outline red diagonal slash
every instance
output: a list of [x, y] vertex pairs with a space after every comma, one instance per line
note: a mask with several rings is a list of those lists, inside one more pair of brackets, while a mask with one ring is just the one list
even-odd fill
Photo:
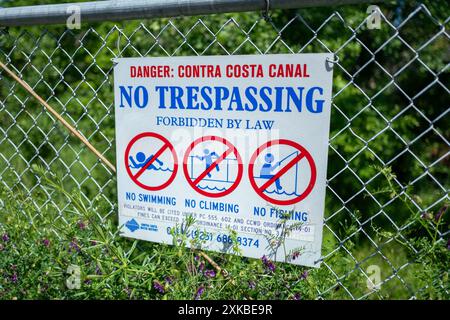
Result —
[[168, 144], [164, 144], [154, 155], [134, 176], [134, 180], [135, 178], [137, 180], [142, 174], [157, 158], [169, 147]]
[[260, 187], [259, 186], [259, 191], [262, 192], [266, 190], [266, 188], [270, 186], [293, 166], [303, 158], [305, 156], [301, 153], [300, 153], [285, 166], [279, 170], [276, 174]]
[[193, 184], [196, 185], [208, 174], [221, 162], [232, 152], [233, 152], [233, 148], [229, 148], [218, 158], [201, 174], [194, 180]]

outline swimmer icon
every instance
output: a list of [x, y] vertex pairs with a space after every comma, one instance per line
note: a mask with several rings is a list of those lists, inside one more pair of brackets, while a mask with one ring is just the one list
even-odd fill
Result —
[[125, 167], [126, 171], [133, 182], [145, 190], [154, 191], [161, 190], [170, 185], [175, 178], [178, 167], [178, 160], [173, 146], [165, 137], [153, 132], [144, 132], [136, 136], [129, 142], [125, 151]]
[[[128, 156], [131, 163], [130, 168], [136, 169], [144, 167], [147, 163], [153, 159], [154, 155], [150, 155], [146, 160], [146, 155], [142, 152], [138, 152], [136, 155], [136, 161], [134, 159], [132, 156]], [[158, 170], [158, 169], [153, 163], [156, 162], [161, 166], [163, 165], [163, 162], [157, 159], [155, 159], [155, 161], [147, 167], [146, 170]], [[138, 163], [136, 163], [137, 160]]]

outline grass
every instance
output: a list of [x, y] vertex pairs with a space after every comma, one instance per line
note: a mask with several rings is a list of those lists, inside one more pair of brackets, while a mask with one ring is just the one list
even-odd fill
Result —
[[[221, 274], [201, 253], [201, 243], [195, 240], [188, 240], [184, 233], [174, 235], [174, 246], [127, 239], [119, 236], [116, 216], [106, 217], [108, 204], [103, 203], [104, 197], [99, 197], [88, 207], [78, 190], [66, 190], [60, 179], [36, 168], [46, 192], [53, 192], [52, 201], [46, 201], [45, 193], [29, 198], [18, 190], [14, 192], [1, 189], [0, 221], [0, 299], [306, 299], [391, 298], [395, 299], [412, 297], [423, 298], [450, 299], [448, 286], [449, 251], [443, 242], [431, 237], [434, 229], [427, 223], [418, 225], [427, 230], [423, 237], [410, 236], [409, 240], [418, 252], [414, 253], [394, 235], [391, 242], [379, 249], [366, 241], [350, 238], [340, 245], [331, 232], [325, 229], [323, 245], [324, 261], [321, 268], [313, 269], [282, 263], [275, 263], [267, 259], [252, 259], [239, 256], [237, 247], [233, 248], [235, 254], [207, 253], [215, 263], [227, 271], [228, 277]], [[380, 267], [381, 286], [374, 290], [367, 286], [368, 267], [372, 264]], [[192, 227], [192, 220], [185, 222], [185, 229]], [[192, 249], [184, 248], [189, 241]], [[62, 213], [59, 209], [63, 203], [65, 207]], [[72, 272], [79, 269], [79, 275]]]

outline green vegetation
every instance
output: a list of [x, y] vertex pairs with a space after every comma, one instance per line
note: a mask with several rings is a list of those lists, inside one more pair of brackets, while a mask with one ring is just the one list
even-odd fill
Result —
[[[5, 299], [55, 298], [80, 299], [94, 298], [115, 299], [124, 298], [141, 299], [146, 298], [163, 299], [314, 299], [319, 295], [326, 299], [349, 298], [346, 290], [351, 289], [354, 294], [364, 295], [372, 292], [366, 284], [366, 279], [359, 274], [352, 274], [343, 279], [341, 285], [336, 286], [336, 275], [353, 269], [353, 261], [338, 253], [326, 261], [327, 267], [312, 269], [281, 263], [274, 263], [265, 257], [260, 260], [240, 257], [237, 247], [229, 249], [235, 254], [208, 253], [227, 273], [219, 273], [200, 253], [202, 243], [198, 240], [188, 240], [184, 233], [174, 236], [174, 246], [154, 244], [119, 237], [115, 221], [101, 218], [108, 205], [102, 203], [100, 196], [91, 207], [87, 206], [79, 193], [66, 191], [60, 178], [45, 172], [42, 168], [34, 167], [36, 174], [42, 177], [42, 184], [47, 192], [54, 192], [61, 197], [61, 203], [39, 203], [42, 210], [37, 214], [33, 200], [20, 193], [2, 192], [0, 240], [0, 298]], [[420, 222], [431, 237], [412, 237], [420, 253], [410, 252], [400, 242], [392, 252], [383, 251], [384, 259], [377, 257], [372, 262], [382, 267], [382, 274], [390, 268], [385, 263], [393, 264], [402, 263], [403, 255], [416, 256], [417, 260], [406, 274], [401, 274], [403, 281], [415, 286], [416, 297], [448, 299], [448, 272], [450, 265], [450, 250], [433, 236], [442, 222], [442, 214], [436, 221], [434, 216], [428, 220], [412, 215], [411, 220]], [[391, 280], [374, 292], [381, 298], [401, 298], [406, 296], [405, 288]], [[80, 267], [79, 288], [72, 282], [68, 267], [74, 265]], [[337, 246], [328, 235], [324, 242], [325, 253]], [[356, 253], [364, 259], [370, 251], [361, 246]], [[355, 244], [348, 240], [344, 246], [351, 251]], [[58, 210], [62, 203], [67, 204], [62, 217]], [[192, 221], [186, 221], [183, 230], [187, 231], [192, 225]], [[184, 248], [188, 241], [191, 249]], [[380, 233], [380, 237], [393, 237]], [[421, 291], [416, 290], [427, 287]]]
[[[448, 208], [450, 119], [448, 115], [449, 44], [447, 36], [441, 31], [450, 14], [448, 2], [441, 1], [423, 1], [425, 7], [418, 7], [414, 1], [389, 2], [380, 6], [388, 20], [399, 27], [398, 32], [383, 20], [381, 30], [368, 30], [364, 23], [367, 6], [347, 6], [335, 8], [313, 8], [272, 12], [270, 20], [257, 13], [232, 14], [83, 25], [81, 30], [66, 30], [65, 26], [35, 26], [0, 30], [0, 60], [6, 62], [114, 163], [115, 159], [114, 140], [112, 57], [242, 54], [334, 51], [340, 59], [334, 70], [333, 96], [322, 266], [316, 269], [216, 253], [208, 253], [215, 262], [228, 271], [229, 277], [221, 275], [195, 250], [182, 248], [185, 237], [173, 247], [117, 237], [115, 180], [112, 174], [85, 148], [7, 76], [0, 72], [0, 291], [0, 298], [104, 298], [213, 299], [218, 298], [255, 299], [420, 298], [449, 299], [449, 214]], [[81, 267], [81, 289], [73, 290], [66, 288], [67, 268], [72, 264]], [[374, 265], [380, 268], [382, 282], [378, 290], [369, 290], [367, 284], [368, 269]], [[0, 2], [3, 7], [56, 2], [15, 0]]]

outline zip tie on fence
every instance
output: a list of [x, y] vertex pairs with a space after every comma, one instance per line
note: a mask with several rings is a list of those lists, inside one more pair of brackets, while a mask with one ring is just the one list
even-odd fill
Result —
[[339, 62], [339, 57], [338, 55], [334, 55], [335, 59], [334, 57], [334, 60], [332, 60], [328, 58], [326, 58], [326, 61], [330, 63], [335, 64]]
[[266, 6], [265, 10], [263, 14], [264, 19], [270, 21], [270, 17], [269, 13], [270, 9], [270, 0], [265, 0]]
[[78, 131], [73, 127], [56, 111], [43, 99], [23, 80], [19, 78], [16, 74], [0, 61], [0, 67], [4, 70], [17, 82], [26, 90], [36, 99], [54, 116], [75, 136], [84, 143], [85, 146], [90, 150], [110, 169], [115, 173], [116, 169], [113, 164], [112, 164]]
[[118, 27], [116, 25], [116, 28], [118, 32], [118, 37], [116, 43], [118, 53], [117, 54], [114, 58], [111, 58], [111, 60], [113, 64], [113, 66], [116, 66], [118, 62], [117, 63], [116, 58], [118, 58], [122, 57], [120, 45], [121, 36], [121, 32], [122, 30]]
[[[110, 168], [112, 172], [116, 173], [116, 169], [113, 164], [112, 164], [78, 131], [73, 127], [56, 111], [43, 99], [23, 80], [19, 78], [16, 74], [0, 61], [0, 67], [4, 70], [17, 82], [36, 99], [54, 116], [75, 136], [83, 142], [86, 146], [90, 150], [109, 168]], [[218, 273], [222, 273], [226, 277], [228, 276], [228, 272], [222, 268], [204, 252], [200, 251], [200, 254], [215, 268]]]

